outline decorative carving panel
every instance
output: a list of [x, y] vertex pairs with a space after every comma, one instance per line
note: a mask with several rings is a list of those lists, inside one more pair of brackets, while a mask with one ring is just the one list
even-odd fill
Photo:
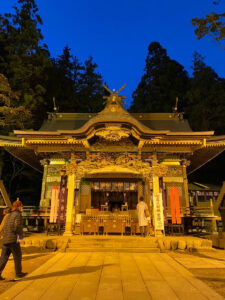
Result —
[[77, 178], [81, 178], [88, 174], [90, 171], [108, 167], [113, 167], [116, 173], [116, 167], [118, 167], [118, 171], [121, 167], [123, 168], [130, 169], [131, 173], [134, 172], [141, 174], [144, 178], [149, 179], [154, 176], [162, 177], [166, 175], [168, 171], [168, 167], [164, 165], [160, 165], [157, 161], [153, 160], [150, 166], [150, 162], [143, 162], [142, 160], [138, 159], [138, 155], [135, 153], [106, 153], [100, 152], [102, 153], [90, 153], [89, 159], [79, 162], [75, 159], [71, 160], [70, 164], [63, 166], [64, 171], [68, 174], [75, 174]]
[[183, 177], [183, 170], [182, 166], [168, 166], [168, 171], [166, 175], [168, 177]]

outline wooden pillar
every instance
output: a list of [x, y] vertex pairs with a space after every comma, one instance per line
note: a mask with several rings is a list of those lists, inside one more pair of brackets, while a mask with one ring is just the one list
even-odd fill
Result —
[[46, 189], [46, 182], [47, 176], [48, 164], [45, 160], [42, 162], [43, 168], [44, 166], [42, 181], [41, 197], [40, 202], [40, 207], [42, 207], [46, 206], [44, 202]]
[[66, 216], [66, 220], [65, 231], [64, 236], [72, 236], [73, 232], [72, 231], [73, 211], [74, 202], [74, 198], [75, 180], [75, 175], [74, 173], [68, 175], [68, 190], [67, 201]]
[[186, 161], [182, 164], [183, 170], [183, 179], [184, 189], [185, 205], [185, 213], [189, 215], [190, 215], [190, 206], [189, 202], [188, 187], [188, 182], [186, 168], [188, 164], [188, 162]]
[[154, 194], [160, 193], [159, 192], [159, 180], [158, 176], [154, 176], [152, 177], [153, 187], [153, 224], [155, 232], [155, 235], [159, 235], [161, 234], [161, 230], [159, 233], [157, 229], [156, 231], [155, 228], [156, 220], [155, 219], [156, 217], [154, 213], [154, 205], [155, 207], [154, 198]]
[[150, 186], [150, 182], [149, 178], [146, 178], [145, 181], [145, 200], [149, 207], [150, 209], [152, 205], [151, 204], [151, 199]]
[[74, 187], [78, 190], [78, 194], [76, 203], [75, 208], [77, 213], [79, 213], [80, 209], [80, 191], [81, 189], [80, 184], [80, 180], [76, 182], [75, 180], [76, 186]]
[[47, 217], [44, 217], [44, 228], [45, 232], [47, 229], [47, 225], [48, 221], [47, 223], [48, 219]]
[[[159, 193], [159, 177], [154, 174], [153, 174], [152, 178], [153, 182], [153, 194], [155, 193]], [[157, 154], [155, 151], [153, 155], [152, 166], [155, 166], [157, 163]]]
[[[211, 226], [212, 230], [212, 233], [216, 233], [217, 231], [217, 227], [216, 218], [212, 218], [211, 224], [212, 228]], [[213, 199], [210, 199], [210, 205], [211, 215], [214, 216], [214, 210]]]
[[158, 176], [154, 176], [152, 177], [153, 181], [153, 194], [158, 193], [159, 193], [159, 177]]
[[153, 218], [154, 218], [153, 214], [153, 210], [151, 198], [151, 191], [150, 178], [148, 178], [145, 180], [146, 190], [146, 201], [149, 208], [150, 216], [150, 230], [149, 234], [152, 235], [154, 234], [153, 225]]
[[212, 218], [212, 228], [211, 226], [212, 230], [212, 233], [217, 233], [218, 232], [216, 218]]
[[138, 181], [137, 184], [138, 198], [138, 203], [140, 198], [141, 197], [143, 196], [143, 185], [142, 181]]

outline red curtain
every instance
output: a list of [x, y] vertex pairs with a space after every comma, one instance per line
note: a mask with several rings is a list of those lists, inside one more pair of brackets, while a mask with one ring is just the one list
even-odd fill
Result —
[[170, 190], [170, 200], [171, 208], [172, 220], [172, 224], [181, 224], [180, 210], [179, 193], [178, 189], [176, 187], [172, 187]]

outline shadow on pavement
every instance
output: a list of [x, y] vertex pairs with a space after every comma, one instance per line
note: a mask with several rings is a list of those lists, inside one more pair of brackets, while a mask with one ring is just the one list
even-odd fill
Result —
[[206, 258], [208, 259], [220, 261], [225, 262], [225, 258], [219, 258], [212, 256], [206, 255], [202, 253], [196, 252], [182, 252], [184, 253], [179, 252], [179, 254], [183, 254], [187, 255], [194, 256], [202, 258]]
[[46, 273], [41, 275], [32, 276], [23, 278], [18, 281], [22, 282], [20, 281], [26, 281], [39, 279], [43, 279], [53, 277], [70, 275], [75, 274], [82, 274], [95, 272], [103, 267], [107, 267], [115, 264], [106, 264], [104, 265], [94, 266], [90, 266], [72, 267], [68, 269], [50, 273]]
[[36, 254], [27, 256], [23, 255], [22, 259], [23, 261], [32, 259], [43, 256], [49, 255], [51, 253], [38, 253], [40, 254]]
[[197, 276], [197, 278], [203, 281], [205, 280], [208, 281], [219, 282], [223, 282], [224, 284], [224, 278], [217, 278], [213, 277], [215, 278], [201, 277]]

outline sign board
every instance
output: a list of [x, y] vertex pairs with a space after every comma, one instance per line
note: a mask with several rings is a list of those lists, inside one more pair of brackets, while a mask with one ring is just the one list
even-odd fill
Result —
[[50, 183], [54, 182], [52, 183], [56, 182], [60, 182], [61, 180], [61, 176], [47, 176], [46, 182]]
[[162, 194], [160, 193], [154, 193], [153, 196], [153, 204], [154, 216], [155, 230], [164, 230], [164, 220], [163, 209]]

